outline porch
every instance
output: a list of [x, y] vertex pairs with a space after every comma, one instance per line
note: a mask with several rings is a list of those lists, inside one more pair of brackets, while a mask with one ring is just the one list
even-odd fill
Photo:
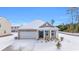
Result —
[[49, 41], [50, 40], [54, 40], [56, 37], [56, 31], [54, 30], [39, 30], [38, 33], [38, 39], [41, 39]]

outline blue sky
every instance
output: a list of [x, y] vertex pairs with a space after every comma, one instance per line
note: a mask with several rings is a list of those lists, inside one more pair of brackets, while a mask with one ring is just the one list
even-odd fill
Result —
[[66, 14], [67, 12], [67, 8], [65, 7], [0, 7], [0, 16], [6, 17], [12, 24], [21, 24], [19, 25], [24, 24], [30, 22], [37, 19], [40, 19], [47, 22], [47, 21], [50, 22], [51, 22], [51, 19], [54, 19], [55, 21], [54, 25], [58, 25], [63, 23], [67, 23], [70, 22], [68, 18], [68, 15]]

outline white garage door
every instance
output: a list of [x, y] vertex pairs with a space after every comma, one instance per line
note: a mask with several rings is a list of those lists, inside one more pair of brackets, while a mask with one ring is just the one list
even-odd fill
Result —
[[24, 31], [20, 32], [20, 38], [23, 39], [36, 39], [37, 35], [37, 32], [35, 31]]

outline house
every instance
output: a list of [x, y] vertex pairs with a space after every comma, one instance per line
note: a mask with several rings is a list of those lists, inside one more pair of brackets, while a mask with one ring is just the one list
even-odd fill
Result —
[[7, 35], [10, 35], [11, 33], [11, 25], [9, 21], [5, 18], [4, 17], [0, 17], [0, 37]]
[[20, 26], [14, 25], [12, 26], [11, 27], [11, 32], [18, 32], [18, 30]]
[[52, 39], [57, 37], [58, 33], [58, 28], [54, 26], [53, 27], [50, 23], [41, 21], [42, 20], [36, 20], [24, 26], [21, 26], [19, 29], [18, 34], [18, 38], [21, 39]]

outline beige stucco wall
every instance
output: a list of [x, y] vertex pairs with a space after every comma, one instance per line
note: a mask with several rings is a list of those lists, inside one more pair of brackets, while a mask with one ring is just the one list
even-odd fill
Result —
[[[6, 18], [2, 17], [0, 17], [0, 25], [1, 23], [0, 32], [0, 36], [8, 35], [11, 34], [11, 25]], [[3, 32], [6, 31], [6, 33]]]

